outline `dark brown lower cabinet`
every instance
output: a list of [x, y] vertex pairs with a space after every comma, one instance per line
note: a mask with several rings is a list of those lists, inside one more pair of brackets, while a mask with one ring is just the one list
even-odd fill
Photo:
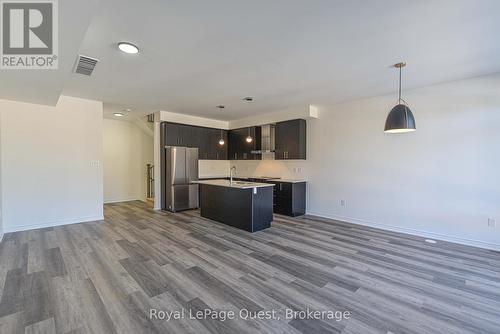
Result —
[[273, 197], [274, 213], [295, 217], [297, 216], [304, 215], [306, 210], [306, 182], [275, 182], [271, 182], [275, 184]]

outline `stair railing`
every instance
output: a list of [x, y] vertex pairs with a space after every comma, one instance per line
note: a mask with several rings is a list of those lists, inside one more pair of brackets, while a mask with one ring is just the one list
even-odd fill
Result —
[[150, 164], [147, 164], [147, 198], [154, 198], [154, 165]]

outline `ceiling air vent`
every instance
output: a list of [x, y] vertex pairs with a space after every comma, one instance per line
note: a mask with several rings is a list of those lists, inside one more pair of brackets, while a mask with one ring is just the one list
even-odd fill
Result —
[[75, 69], [75, 73], [78, 73], [84, 75], [90, 76], [92, 73], [99, 59], [95, 59], [87, 56], [79, 55], [77, 59], [77, 61]]

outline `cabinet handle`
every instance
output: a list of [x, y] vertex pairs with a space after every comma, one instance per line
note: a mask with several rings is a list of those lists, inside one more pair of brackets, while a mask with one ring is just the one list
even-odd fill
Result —
[[282, 184], [280, 182], [280, 191], [282, 191]]
[[218, 161], [219, 157], [219, 154], [217, 152], [216, 154], [216, 158]]

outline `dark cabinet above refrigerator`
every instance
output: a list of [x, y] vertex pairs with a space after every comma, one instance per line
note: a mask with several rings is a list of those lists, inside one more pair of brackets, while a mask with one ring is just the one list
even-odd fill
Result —
[[[219, 129], [202, 127], [168, 122], [163, 122], [161, 126], [161, 135], [164, 137], [165, 145], [170, 146], [178, 146], [198, 148], [199, 160], [227, 160], [228, 138], [228, 131]], [[221, 138], [225, 140], [223, 145], [218, 144]]]

